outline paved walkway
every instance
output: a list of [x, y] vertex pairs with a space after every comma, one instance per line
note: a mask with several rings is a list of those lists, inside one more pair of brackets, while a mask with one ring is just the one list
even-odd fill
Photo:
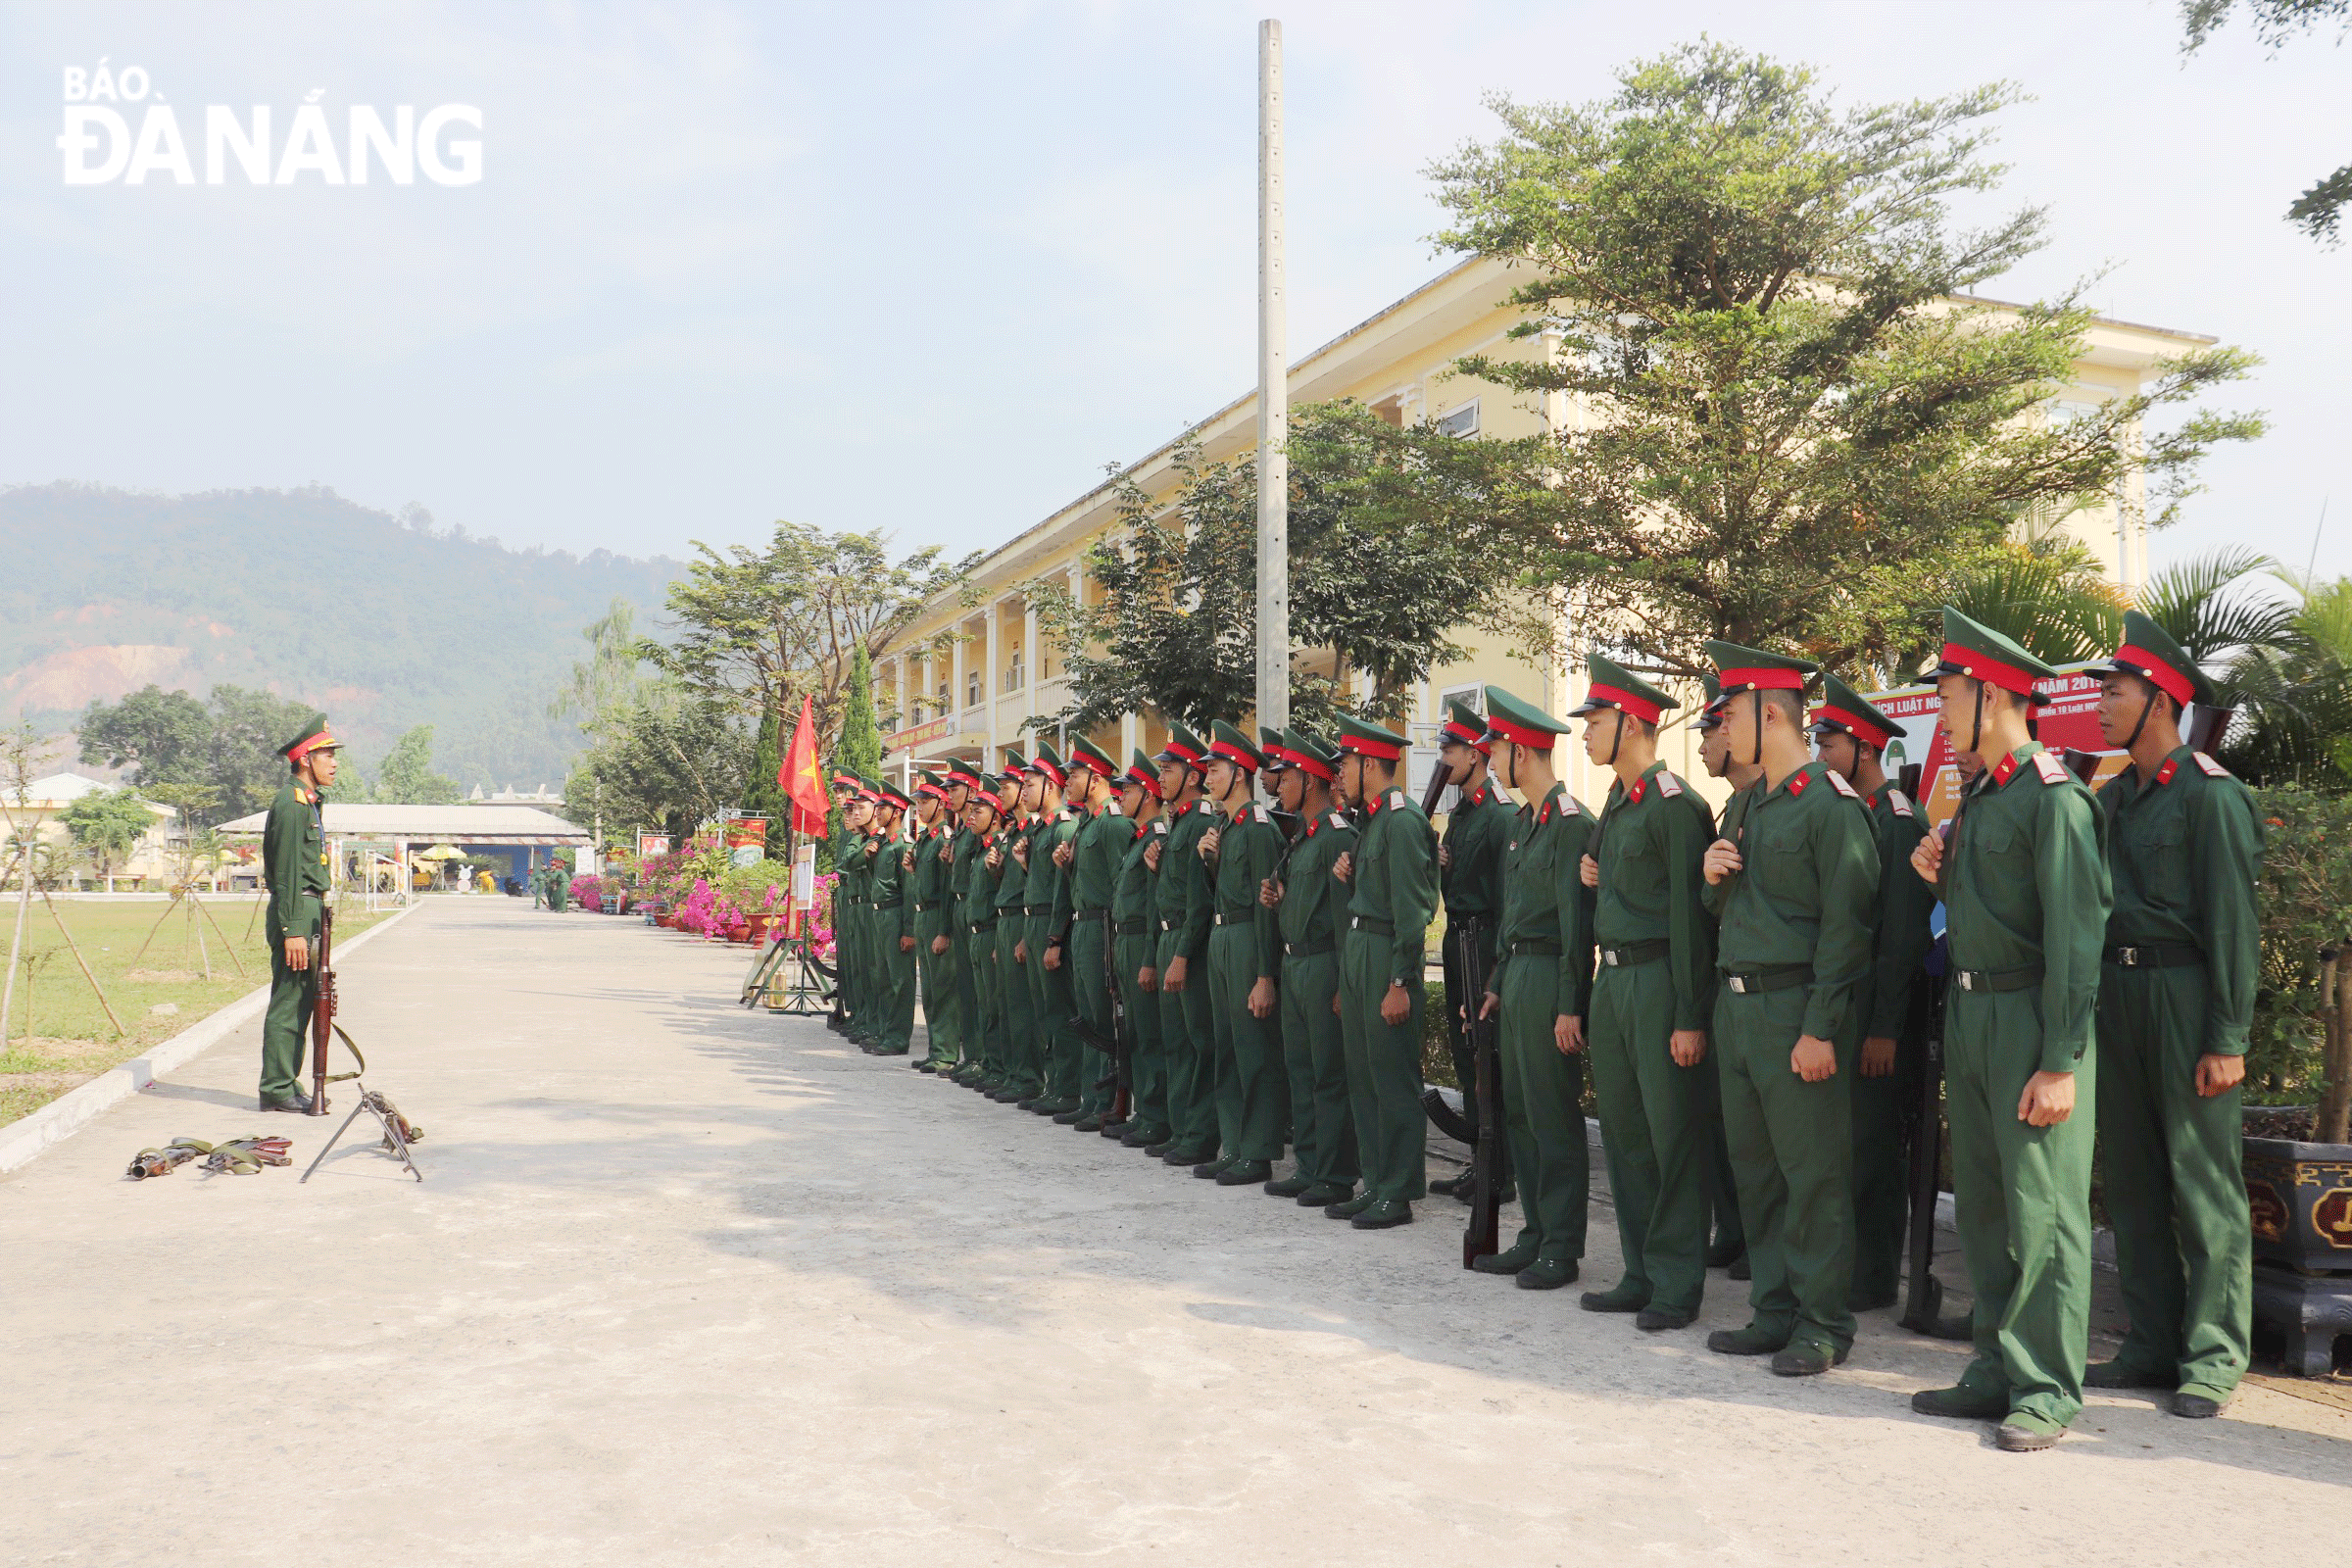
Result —
[[[2055, 1453], [2000, 1455], [1981, 1427], [1912, 1417], [1903, 1397], [1953, 1373], [1958, 1351], [1871, 1324], [1848, 1371], [1794, 1385], [1704, 1351], [1701, 1330], [1657, 1339], [1458, 1268], [1458, 1207], [1438, 1201], [1413, 1228], [1367, 1236], [1247, 1190], [1219, 1189], [844, 1047], [817, 1023], [743, 1013], [731, 1004], [743, 955], [601, 916], [541, 914], [510, 900], [433, 903], [348, 962], [346, 1019], [377, 1064], [373, 1079], [425, 1128], [422, 1188], [363, 1146], [297, 1188], [320, 1124], [253, 1113], [250, 1031], [0, 1183], [0, 1558], [11, 1564], [413, 1561], [419, 1564], [999, 1564], [1077, 1557], [1187, 1567], [1348, 1563], [2215, 1563], [2252, 1543], [2339, 1541], [2352, 1514], [2352, 1416], [2256, 1388], [2220, 1423], [2181, 1423], [2142, 1397], [2101, 1396]], [[294, 1170], [122, 1181], [127, 1155], [177, 1133], [231, 1137], [267, 1122], [298, 1138]], [[1608, 1211], [1598, 1208], [1588, 1279], [1616, 1276]], [[1741, 1304], [1719, 1289], [1702, 1327], [1741, 1321]]]

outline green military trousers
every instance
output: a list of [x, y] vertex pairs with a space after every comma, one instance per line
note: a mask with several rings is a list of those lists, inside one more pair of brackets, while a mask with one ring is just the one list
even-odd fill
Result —
[[1849, 1348], [1856, 1327], [1849, 1305], [1855, 1243], [1850, 1181], [1852, 1050], [1840, 1042], [1834, 1076], [1809, 1084], [1791, 1068], [1791, 1054], [1802, 1030], [1810, 990], [1804, 985], [1742, 995], [1726, 986], [1718, 994], [1710, 1045], [1719, 1079], [1723, 1119], [1743, 1219], [1751, 1276], [1751, 1325], [1777, 1338]]
[[1559, 994], [1557, 957], [1532, 953], [1507, 964], [1501, 977], [1498, 1018], [1498, 1060], [1504, 1132], [1517, 1181], [1522, 1217], [1519, 1245], [1533, 1246], [1537, 1257], [1575, 1261], [1585, 1254], [1591, 1171], [1583, 1106], [1584, 1059], [1558, 1050], [1555, 1033]]
[[1953, 989], [1946, 1004], [1945, 1087], [1957, 1227], [1974, 1300], [1975, 1360], [1964, 1375], [1963, 1387], [1991, 1396], [2005, 1393], [2012, 1412], [2027, 1411], [2064, 1427], [2081, 1411], [2091, 1281], [2089, 1184], [2094, 1136], [2095, 1049], [2077, 1063], [2075, 1111], [2064, 1123], [2036, 1129], [2017, 1116], [2026, 1084], [2038, 1067], [2041, 1048], [2038, 991], [1976, 992]]
[[1320, 1185], [1351, 1189], [1360, 1175], [1342, 1021], [1334, 1006], [1339, 991], [1339, 959], [1335, 944], [1319, 953], [1293, 954], [1285, 957], [1280, 994], [1281, 1038], [1287, 1068], [1293, 1146], [1298, 1174]]
[[1856, 1302], [1887, 1302], [1899, 1295], [1903, 1262], [1903, 1245], [1909, 1219], [1910, 1180], [1904, 1137], [1905, 1111], [1920, 1099], [1925, 1062], [1924, 1040], [1908, 1023], [1899, 1039], [1894, 1072], [1883, 1077], [1862, 1077], [1856, 1064], [1850, 1086], [1853, 1159], [1852, 1196], [1855, 1220], [1855, 1257], [1851, 1298]]
[[860, 989], [864, 973], [861, 926], [858, 902], [838, 895], [833, 907], [835, 944], [836, 995], [848, 1018], [843, 1033], [854, 1034], [864, 1021], [860, 1014]]
[[[1107, 914], [1081, 913], [1075, 917], [1065, 952], [1065, 962], [1075, 1017], [1083, 1018], [1098, 1037], [1108, 1041], [1113, 1029], [1109, 967], [1109, 923]], [[1077, 1043], [1078, 1075], [1077, 1092], [1081, 1108], [1089, 1114], [1105, 1113], [1115, 1104], [1115, 1062], [1110, 1055], [1079, 1039]]]
[[1139, 1129], [1157, 1135], [1147, 1142], [1157, 1142], [1172, 1132], [1167, 1103], [1166, 1063], [1161, 1035], [1161, 1000], [1156, 989], [1148, 993], [1141, 989], [1139, 976], [1142, 969], [1156, 966], [1156, 933], [1145, 930], [1146, 922], [1139, 918], [1132, 921], [1133, 930], [1122, 928], [1115, 939], [1118, 956], [1118, 975], [1128, 1027], [1132, 1091], [1130, 1118]]
[[973, 934], [966, 922], [951, 915], [950, 951], [945, 956], [946, 968], [943, 984], [953, 985], [957, 1021], [957, 1050], [960, 1062], [978, 1066], [986, 1060], [985, 1033], [987, 1026], [981, 1001], [982, 985], [974, 951], [985, 946], [993, 955], [993, 933]]
[[1044, 961], [1051, 934], [1051, 912], [1040, 912], [1027, 916], [1028, 964], [1036, 1025], [1043, 1093], [1047, 1099], [1076, 1103], [1079, 1097], [1079, 1042], [1070, 1024], [1075, 1008], [1068, 949], [1064, 949], [1057, 967], [1049, 968]]
[[1708, 1204], [1703, 1165], [1715, 1068], [1705, 1060], [1690, 1068], [1676, 1065], [1669, 1051], [1675, 999], [1669, 963], [1662, 957], [1641, 964], [1598, 967], [1587, 1025], [1588, 1049], [1629, 1290], [1644, 1292], [1649, 1304], [1694, 1314], [1702, 1301]]
[[940, 916], [934, 913], [915, 917], [924, 934], [917, 936], [916, 957], [927, 1039], [927, 1060], [936, 1068], [954, 1064], [960, 1055], [964, 1012], [954, 971], [954, 943], [948, 953], [933, 953], [934, 938], [944, 933]]
[[2195, 1067], [2204, 1049], [2208, 981], [2203, 965], [2141, 967], [2103, 964], [2097, 1006], [2099, 1054], [2096, 1116], [2106, 1204], [2113, 1224], [2121, 1290], [2131, 1325], [2117, 1358], [2141, 1372], [2169, 1377], [2218, 1399], [2235, 1388], [2248, 1365], [2251, 1311], [2251, 1227], [2241, 1169], [2241, 1092], [2234, 1088], [2207, 1099], [2195, 1093]]
[[1349, 929], [1343, 937], [1341, 975], [1342, 1021], [1350, 1100], [1367, 1196], [1376, 1201], [1418, 1200], [1426, 1197], [1426, 1113], [1421, 1103], [1421, 1040], [1426, 994], [1417, 972], [1406, 989], [1410, 1006], [1404, 1022], [1390, 1026], [1381, 1016], [1381, 1005], [1394, 976], [1396, 942], [1391, 934], [1368, 927]]
[[[1477, 1089], [1476, 1060], [1466, 1016], [1473, 1019], [1483, 1003], [1483, 996], [1471, 997], [1461, 936], [1449, 913], [1446, 933], [1442, 945], [1446, 1039], [1466, 1118], [1475, 1126], [1482, 1125], [1482, 1109]], [[1495, 923], [1484, 920], [1478, 933], [1482, 974], [1493, 977], [1497, 946]], [[1509, 1146], [1507, 1110], [1498, 1179], [1506, 1188], [1512, 1181], [1516, 1151]], [[1507, 1101], [1508, 1083], [1504, 1083], [1504, 1094]]]
[[[1261, 1020], [1250, 1012], [1248, 999], [1259, 975], [1259, 945], [1253, 920], [1218, 924], [1211, 932], [1208, 955], [1212, 1010], [1218, 1135], [1223, 1154], [1241, 1161], [1280, 1159], [1292, 1113], [1281, 1031], [1279, 1001], [1273, 1013]], [[1272, 910], [1260, 911], [1271, 920]]]
[[900, 938], [880, 929], [875, 938], [883, 980], [879, 1026], [874, 1037], [882, 1054], [906, 1054], [910, 1048], [916, 998], [917, 955], [902, 948]]
[[[1162, 1047], [1167, 1065], [1167, 1100], [1172, 1135], [1181, 1150], [1205, 1159], [1213, 1157], [1218, 1142], [1212, 1057], [1214, 1043], [1205, 950], [1185, 954], [1175, 933], [1163, 933], [1160, 944], [1160, 981]], [[1179, 992], [1168, 989], [1167, 968], [1179, 956], [1188, 958], [1185, 990]]]
[[306, 936], [312, 945], [312, 966], [298, 972], [287, 965], [284, 953], [285, 930], [273, 908], [265, 923], [271, 960], [271, 987], [264, 1022], [259, 1095], [265, 1100], [287, 1099], [300, 1092], [306, 1039], [315, 1009], [318, 986], [318, 944], [320, 928], [320, 900], [306, 896], [299, 901], [296, 934]]
[[1034, 1097], [1043, 1091], [1043, 1063], [1037, 1031], [1036, 1010], [1028, 970], [1015, 954], [1026, 938], [1027, 917], [1014, 908], [1000, 914], [997, 929], [997, 966], [1002, 1033], [1004, 1088], [1021, 1090], [1023, 1098]]
[[975, 932], [966, 924], [960, 945], [967, 1010], [962, 1048], [965, 1061], [978, 1067], [980, 1077], [991, 1078], [1002, 1070], [1004, 1060], [996, 923], [991, 921]]

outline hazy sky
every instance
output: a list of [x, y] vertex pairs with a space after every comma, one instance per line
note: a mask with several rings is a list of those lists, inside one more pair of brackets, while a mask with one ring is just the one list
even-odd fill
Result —
[[[1254, 7], [1223, 4], [0, 4], [0, 483], [74, 479], [167, 490], [320, 482], [371, 506], [422, 504], [442, 521], [514, 542], [644, 553], [759, 537], [777, 516], [966, 548], [1006, 538], [1249, 387], [1254, 345]], [[1615, 67], [1704, 33], [1816, 65], [1849, 103], [1944, 93], [2006, 77], [2036, 96], [2001, 119], [2007, 202], [2049, 205], [2055, 243], [1990, 292], [2036, 297], [2106, 267], [2094, 300], [2123, 318], [2213, 333], [2266, 357], [2260, 378], [2228, 401], [2272, 412], [2274, 435], [2216, 461], [2185, 523], [2155, 542], [2157, 564], [2222, 541], [2251, 542], [2302, 564], [2332, 493], [2323, 568], [2352, 571], [2352, 485], [2340, 457], [2352, 417], [2352, 250], [2323, 251], [2278, 220], [2299, 189], [2352, 156], [2352, 55], [2323, 36], [2268, 60], [2242, 24], [2184, 65], [2173, 4], [1284, 4], [1288, 41], [1293, 355], [1301, 355], [1441, 270], [1426, 162], [1492, 128], [1481, 91], [1579, 101], [1607, 93]], [[480, 182], [327, 186], [317, 172], [255, 189], [229, 156], [220, 185], [206, 184], [205, 105], [270, 105], [279, 144], [315, 91], [342, 154], [352, 105], [479, 108]], [[149, 99], [120, 106], [134, 133], [157, 95], [175, 110], [196, 181], [66, 185], [60, 147], [68, 69], [146, 72]]]

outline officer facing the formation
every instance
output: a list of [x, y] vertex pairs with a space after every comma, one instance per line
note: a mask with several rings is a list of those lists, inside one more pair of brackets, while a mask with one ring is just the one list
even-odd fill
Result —
[[321, 713], [280, 749], [291, 769], [269, 808], [263, 839], [264, 879], [268, 892], [267, 933], [271, 959], [271, 988], [265, 1018], [259, 1092], [261, 1110], [310, 1113], [313, 1100], [300, 1086], [304, 1040], [316, 1003], [318, 973], [314, 948], [319, 937], [325, 897], [331, 885], [320, 794], [337, 778], [341, 742], [332, 736]]
[[1201, 839], [1201, 857], [1213, 862], [1208, 975], [1214, 1034], [1214, 1093], [1220, 1155], [1197, 1166], [1194, 1174], [1226, 1186], [1262, 1186], [1272, 1179], [1271, 1163], [1282, 1156], [1290, 1108], [1279, 1014], [1280, 944], [1275, 922], [1258, 904], [1262, 887], [1278, 873], [1287, 845], [1266, 808], [1254, 799], [1254, 776], [1264, 761], [1260, 752], [1238, 727], [1219, 719], [1213, 725], [1204, 784], [1224, 820]]
[[[1733, 1174], [1718, 1097], [1708, 1118], [1706, 1177], [1708, 1203], [1714, 1222], [1713, 1237], [1704, 1257], [1708, 1267], [1726, 1267], [1730, 1279], [1743, 1282], [1751, 1277], [1745, 1254], [1744, 1230], [1739, 1214], [1736, 1179]], [[1708, 703], [1685, 728], [1699, 734], [1699, 760], [1710, 777], [1726, 781], [1731, 790], [1716, 836], [1738, 840], [1739, 823], [1749, 801], [1748, 789], [1761, 775], [1761, 767], [1733, 759], [1724, 721], [1725, 701], [1716, 675], [1702, 671], [1701, 680]]]
[[1483, 1273], [1513, 1274], [1520, 1289], [1552, 1290], [1576, 1280], [1587, 1235], [1589, 1153], [1582, 1108], [1585, 1023], [1592, 973], [1593, 892], [1583, 884], [1580, 868], [1594, 826], [1592, 817], [1556, 778], [1551, 756], [1567, 724], [1496, 686], [1487, 687], [1489, 741], [1499, 746], [1503, 783], [1527, 803], [1511, 816], [1505, 843], [1499, 951], [1479, 1011], [1482, 1018], [1498, 1015], [1502, 1116], [1518, 1176], [1523, 1228], [1511, 1248], [1472, 1262]]
[[1169, 738], [1157, 759], [1169, 828], [1157, 861], [1160, 945], [1156, 981], [1161, 998], [1162, 1044], [1168, 1063], [1167, 1099], [1171, 1132], [1166, 1143], [1145, 1147], [1168, 1164], [1190, 1167], [1216, 1159], [1219, 1140], [1213, 1078], [1214, 1026], [1211, 1015], [1206, 955], [1214, 897], [1208, 868], [1199, 852], [1200, 841], [1215, 823], [1215, 808], [1202, 795], [1207, 748], [1191, 729], [1171, 721]]
[[1351, 888], [1344, 930], [1340, 997], [1351, 1099], [1365, 1192], [1323, 1211], [1365, 1230], [1411, 1223], [1411, 1202], [1426, 1195], [1420, 1039], [1425, 1002], [1423, 941], [1437, 899], [1435, 844], [1428, 817], [1395, 781], [1408, 744], [1405, 736], [1341, 714], [1341, 790], [1361, 808], [1358, 846], [1340, 858], [1333, 874]]
[[2124, 644], [2102, 671], [2098, 719], [2106, 742], [2129, 753], [2130, 765], [2099, 792], [2113, 891], [2098, 988], [2096, 1123], [2129, 1332], [2114, 1360], [2087, 1369], [2089, 1386], [2176, 1388], [2172, 1408], [2182, 1417], [2212, 1417], [2228, 1402], [2248, 1364], [2251, 1305], [2251, 1230], [2240, 1165], [2240, 1083], [2260, 961], [2259, 874], [2264, 836], [2252, 795], [2219, 763], [2183, 744], [2179, 725], [2187, 703], [2214, 704], [2217, 694], [2196, 662], [2156, 622], [2133, 611], [2126, 615]]
[[1582, 741], [1589, 760], [1617, 775], [1579, 874], [1596, 893], [1593, 929], [1599, 958], [1587, 1024], [1590, 1057], [1626, 1269], [1617, 1286], [1580, 1298], [1587, 1311], [1636, 1314], [1636, 1327], [1652, 1332], [1683, 1328], [1694, 1320], [1702, 1299], [1708, 1206], [1704, 1152], [1716, 1096], [1706, 1035], [1717, 986], [1712, 926], [1702, 900], [1702, 858], [1715, 832], [1711, 811], [1656, 756], [1657, 723], [1676, 700], [1603, 656], [1591, 655], [1589, 694], [1571, 715], [1587, 720]]
[[1911, 864], [1936, 887], [1945, 905], [1951, 969], [1945, 1020], [1946, 1097], [1957, 1223], [1974, 1298], [1975, 1359], [1955, 1387], [1915, 1394], [1912, 1407], [1926, 1414], [2000, 1421], [1995, 1440], [2004, 1450], [2029, 1451], [2053, 1446], [2080, 1410], [2091, 1275], [2088, 1193], [2094, 1129], [2087, 1100], [2095, 1094], [2093, 1012], [2110, 902], [2097, 807], [2086, 788], [2030, 735], [2035, 680], [2055, 673], [2015, 642], [1945, 608], [1942, 658], [1934, 668], [1945, 730], [1956, 750], [1978, 754], [1987, 765], [1966, 790], [1946, 834], [1922, 837]]
[[1859, 1048], [1858, 998], [1871, 973], [1879, 870], [1875, 836], [1854, 786], [1810, 758], [1802, 690], [1818, 667], [1809, 662], [1711, 640], [1706, 651], [1718, 669], [1731, 753], [1762, 768], [1734, 841], [1719, 837], [1704, 854], [1706, 879], [1724, 893], [1717, 959], [1722, 978], [1712, 1032], [1726, 1131], [1748, 1237], [1751, 1322], [1710, 1335], [1708, 1348], [1725, 1354], [1772, 1355], [1771, 1370], [1782, 1376], [1816, 1375], [1845, 1361], [1853, 1340], [1850, 1069]]
[[908, 801], [896, 787], [885, 783], [876, 788], [874, 831], [867, 844], [871, 930], [870, 949], [875, 968], [875, 1026], [864, 1049], [877, 1055], [902, 1055], [909, 1054], [915, 1000], [916, 941], [908, 892], [907, 850], [900, 831]]
[[[1131, 833], [1121, 853], [1112, 906], [1117, 974], [1129, 1037], [1131, 1097], [1130, 1122], [1117, 1135], [1125, 1148], [1142, 1148], [1162, 1143], [1170, 1136], [1164, 1053], [1155, 975], [1159, 935], [1155, 847], [1165, 842], [1167, 828], [1159, 810], [1160, 787], [1158, 770], [1139, 747], [1122, 781], [1121, 806]], [[1110, 1137], [1114, 1125], [1106, 1121], [1102, 1132]]]
[[1923, 966], [1932, 945], [1933, 891], [1908, 869], [1909, 856], [1926, 829], [1925, 819], [1883, 770], [1883, 751], [1899, 732], [1893, 721], [1836, 676], [1824, 677], [1824, 702], [1812, 710], [1811, 732], [1821, 762], [1858, 791], [1872, 823], [1878, 849], [1879, 892], [1871, 976], [1856, 1002], [1863, 1043], [1848, 1088], [1852, 1107], [1855, 1259], [1849, 1304], [1856, 1312], [1891, 1306], [1897, 1299], [1908, 1201], [1902, 1112], [1924, 1070], [1924, 1040], [1913, 1021], [1923, 1005]]
[[1264, 1184], [1266, 1195], [1293, 1198], [1301, 1206], [1322, 1208], [1351, 1200], [1360, 1168], [1339, 1007], [1338, 906], [1348, 891], [1331, 874], [1335, 862], [1357, 843], [1356, 829], [1333, 802], [1338, 751], [1295, 729], [1283, 731], [1267, 758], [1280, 763], [1276, 782], [1282, 806], [1298, 823], [1280, 868], [1261, 890], [1261, 903], [1275, 911], [1283, 956], [1279, 993], [1296, 1170], [1292, 1176]]
[[[1075, 1015], [1085, 1021], [1099, 1042], [1112, 1043], [1112, 906], [1122, 858], [1133, 837], [1114, 785], [1119, 768], [1103, 751], [1082, 736], [1070, 742], [1068, 800], [1078, 814], [1073, 835], [1055, 854], [1066, 871], [1056, 907], [1055, 928], [1062, 936], [1061, 960], [1074, 1001]], [[1117, 1066], [1112, 1057], [1097, 1046], [1082, 1043], [1079, 1078], [1080, 1116], [1069, 1124], [1079, 1133], [1103, 1133], [1114, 1109]]]
[[[1448, 719], [1439, 732], [1440, 762], [1458, 793], [1438, 850], [1440, 885], [1447, 924], [1442, 950], [1446, 1035], [1467, 1120], [1481, 1124], [1469, 1018], [1482, 1000], [1469, 994], [1463, 935], [1474, 927], [1482, 970], [1492, 976], [1496, 958], [1502, 910], [1504, 845], [1511, 835], [1515, 812], [1493, 785], [1486, 720], [1464, 702], [1448, 701]], [[1428, 1184], [1431, 1191], [1469, 1200], [1473, 1176], [1467, 1172]], [[1506, 1138], [1499, 1179], [1507, 1190], [1511, 1180], [1512, 1159]]]

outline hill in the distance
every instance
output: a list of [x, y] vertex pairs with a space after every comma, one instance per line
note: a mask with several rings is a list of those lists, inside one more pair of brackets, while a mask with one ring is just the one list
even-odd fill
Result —
[[548, 719], [544, 709], [570, 664], [587, 651], [578, 633], [618, 596], [651, 611], [681, 568], [672, 561], [513, 549], [433, 526], [416, 508], [402, 517], [357, 505], [322, 487], [160, 496], [72, 483], [0, 489], [0, 716], [28, 718], [45, 731], [70, 727], [91, 700], [111, 701], [150, 683], [203, 697], [216, 682], [264, 689], [325, 709], [369, 772], [397, 734], [416, 723], [435, 724], [435, 765], [466, 786], [558, 784], [580, 738], [574, 725]]

